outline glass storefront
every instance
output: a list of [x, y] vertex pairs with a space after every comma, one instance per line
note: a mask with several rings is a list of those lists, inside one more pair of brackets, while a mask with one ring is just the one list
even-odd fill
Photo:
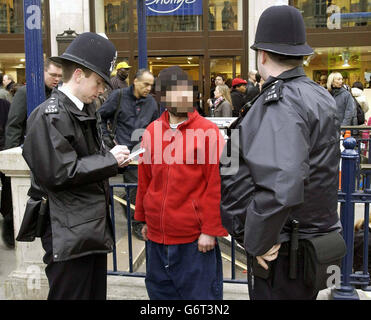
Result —
[[340, 29], [349, 27], [364, 26], [371, 26], [371, 1], [367, 0], [298, 0], [294, 0], [289, 2], [301, 11], [307, 28], [317, 28]]
[[[0, 0], [0, 33], [5, 34], [24, 34], [23, 4], [23, 0]], [[44, 1], [42, 0], [42, 11], [43, 9], [42, 16], [44, 17], [44, 14], [45, 10], [44, 5]], [[42, 23], [43, 27], [43, 32], [45, 32], [45, 17], [43, 19]]]
[[344, 83], [351, 86], [355, 81], [359, 81], [363, 83], [365, 88], [370, 88], [371, 64], [371, 46], [364, 46], [362, 47], [332, 47], [314, 48], [316, 53], [312, 56], [306, 58], [304, 62], [304, 68], [308, 77], [319, 83], [321, 75], [327, 75], [333, 71], [338, 71], [343, 75]]
[[213, 88], [216, 76], [222, 75], [226, 83], [230, 88], [233, 78], [241, 76], [241, 59], [240, 55], [235, 57], [218, 57], [210, 58], [210, 69], [211, 85]]
[[[129, 32], [129, 5], [128, 0], [120, 1], [116, 1], [104, 0], [104, 17], [105, 31], [106, 33], [125, 32]], [[95, 2], [100, 2], [99, 0]]]
[[[147, 28], [147, 32], [196, 32], [203, 31], [203, 0], [185, 1], [160, 1], [146, 0]], [[137, 33], [137, 16], [136, 1], [122, 0], [95, 0], [95, 11], [97, 29], [101, 32], [104, 29], [106, 33], [129, 32], [130, 21], [132, 16], [134, 23], [133, 29]], [[230, 31], [243, 29], [243, 0], [233, 0], [229, 1], [219, 0], [209, 0], [208, 5], [208, 13], [207, 18], [209, 31]]]
[[243, 26], [242, 22], [243, 18], [242, 16], [243, 10], [243, 0], [233, 0], [229, 1], [219, 0], [210, 0], [209, 3], [208, 21], [209, 25], [209, 30], [222, 31], [238, 30], [242, 30]]

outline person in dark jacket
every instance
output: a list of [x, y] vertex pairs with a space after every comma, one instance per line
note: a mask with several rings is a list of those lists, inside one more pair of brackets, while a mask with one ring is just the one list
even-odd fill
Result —
[[49, 212], [49, 222], [41, 239], [45, 252], [44, 261], [47, 265], [45, 270], [50, 286], [48, 299], [106, 299], [107, 263], [107, 253], [113, 250], [113, 235], [112, 226], [109, 216], [109, 189], [108, 178], [116, 175], [119, 167], [123, 167], [129, 154], [127, 147], [118, 145], [109, 151], [105, 148], [97, 122], [93, 100], [104, 91], [105, 82], [110, 85], [109, 76], [117, 54], [114, 46], [110, 41], [95, 33], [88, 32], [79, 34], [60, 57], [51, 58], [62, 64], [63, 74], [63, 86], [58, 90], [54, 90], [51, 97], [34, 110], [27, 121], [27, 130], [22, 154], [32, 172], [32, 181], [47, 197]]
[[[23, 144], [26, 129], [27, 113], [27, 105], [26, 84], [20, 88], [16, 92], [11, 105], [6, 126], [6, 134], [5, 149], [17, 147]], [[51, 60], [47, 58], [44, 63], [44, 72], [45, 94], [47, 100], [50, 96], [53, 88], [57, 87], [58, 84], [62, 77], [62, 70], [60, 64]]]
[[246, 91], [246, 98], [247, 102], [251, 101], [254, 98], [260, 93], [259, 87], [257, 85], [256, 74], [257, 76], [257, 70], [250, 70], [248, 74], [247, 88]]
[[[108, 122], [113, 123], [116, 110], [119, 108], [119, 113], [117, 119], [117, 125], [115, 133], [117, 143], [125, 145], [131, 150], [138, 144], [138, 140], [132, 138], [132, 134], [140, 130], [144, 130], [150, 123], [158, 118], [158, 106], [156, 101], [150, 93], [154, 82], [154, 78], [151, 72], [145, 69], [141, 69], [137, 73], [134, 79], [134, 83], [130, 87], [121, 89], [114, 90], [106, 101], [99, 110], [102, 120], [102, 127], [104, 136], [108, 134], [107, 125]], [[123, 171], [123, 178], [125, 183], [138, 183], [138, 173], [137, 168], [131, 168]], [[134, 234], [137, 238], [143, 240], [141, 232], [143, 223], [134, 220], [134, 210], [131, 210], [132, 222], [132, 226]], [[137, 188], [130, 189], [130, 202], [135, 205]]]
[[[14, 248], [14, 242], [13, 219], [12, 210], [11, 195], [10, 178], [6, 177], [4, 173], [0, 172], [1, 186], [1, 196], [0, 211], [4, 219], [2, 229], [2, 238], [5, 245], [10, 248]], [[4, 150], [5, 140], [5, 126], [7, 119], [9, 111], [10, 106], [10, 102], [5, 99], [0, 99], [0, 151]]]
[[238, 116], [241, 109], [247, 102], [246, 92], [247, 88], [247, 81], [240, 78], [234, 78], [232, 82], [232, 87], [231, 96], [233, 108], [233, 116], [236, 117]]
[[327, 83], [327, 88], [336, 101], [338, 118], [342, 126], [357, 125], [356, 111], [356, 107], [350, 92], [343, 87], [343, 78], [340, 72], [334, 72], [329, 75]]
[[307, 77], [302, 67], [303, 57], [314, 53], [306, 43], [304, 22], [301, 14], [295, 7], [285, 6], [271, 6], [263, 12], [258, 24], [255, 42], [251, 48], [257, 51], [259, 72], [265, 81], [261, 93], [245, 116], [241, 116], [233, 125], [238, 131], [237, 140], [232, 133], [230, 142], [231, 154], [236, 154], [237, 164], [232, 170], [225, 161], [228, 148], [224, 148], [221, 163], [221, 213], [223, 225], [245, 249], [248, 255], [254, 281], [249, 281], [249, 294], [252, 299], [315, 299], [318, 293], [313, 284], [306, 286], [303, 277], [303, 257], [297, 257], [295, 279], [289, 278], [289, 263], [288, 248], [290, 244], [291, 229], [293, 220], [299, 220], [298, 236], [300, 249], [304, 239], [316, 237], [333, 231], [340, 232], [341, 226], [337, 212], [338, 173], [340, 156], [339, 143], [340, 125], [336, 115], [336, 103], [329, 93]]
[[129, 66], [127, 62], [123, 61], [123, 62], [118, 63], [116, 67], [116, 75], [112, 77], [111, 78], [111, 82], [113, 89], [124, 88], [128, 87], [128, 84], [126, 80], [128, 77], [131, 66]]
[[[27, 118], [27, 102], [26, 85], [19, 88], [16, 92], [11, 103], [5, 130], [5, 144], [4, 149], [8, 149], [17, 147], [23, 144], [26, 130]], [[45, 94], [47, 100], [50, 96], [53, 88], [57, 86], [62, 76], [62, 72], [61, 65], [56, 62], [54, 62], [47, 58], [44, 63], [44, 72]], [[6, 246], [14, 247], [13, 215], [11, 188], [11, 184], [9, 176], [3, 179], [7, 180], [3, 188], [10, 190], [5, 191], [8, 195], [4, 201], [10, 202], [6, 207], [10, 211], [6, 214], [9, 216], [9, 223], [6, 227], [4, 224], [4, 231], [7, 235], [5, 239], [9, 239]], [[17, 84], [13, 86], [12, 90], [16, 89]]]

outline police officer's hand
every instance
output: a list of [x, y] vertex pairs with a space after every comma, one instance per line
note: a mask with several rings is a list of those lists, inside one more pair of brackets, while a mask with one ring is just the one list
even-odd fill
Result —
[[278, 252], [280, 248], [281, 244], [276, 244], [268, 251], [263, 255], [261, 256], [257, 256], [256, 258], [258, 262], [258, 264], [262, 266], [265, 270], [268, 270], [268, 266], [265, 261], [272, 261], [276, 259], [278, 255]]
[[201, 252], [206, 253], [206, 252], [211, 250], [214, 249], [215, 245], [215, 238], [216, 237], [205, 234], [201, 233], [201, 234], [198, 240], [198, 250]]
[[129, 161], [125, 163], [124, 162], [128, 157], [130, 153], [129, 149], [124, 145], [115, 145], [110, 151], [113, 155], [117, 161], [119, 167], [123, 167], [128, 165], [130, 161]]

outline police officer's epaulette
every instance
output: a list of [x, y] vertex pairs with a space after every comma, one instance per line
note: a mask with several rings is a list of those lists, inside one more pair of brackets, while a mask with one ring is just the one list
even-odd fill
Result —
[[55, 97], [51, 97], [48, 101], [47, 105], [46, 105], [44, 110], [44, 114], [58, 114], [59, 112], [58, 104], [58, 100]]
[[267, 87], [264, 93], [264, 95], [263, 104], [267, 104], [271, 102], [280, 100], [282, 96], [282, 94], [283, 80], [280, 79], [275, 81], [268, 87]]

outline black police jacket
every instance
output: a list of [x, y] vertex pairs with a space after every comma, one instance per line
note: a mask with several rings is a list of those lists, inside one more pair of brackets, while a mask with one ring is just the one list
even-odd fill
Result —
[[23, 149], [23, 156], [29, 166], [36, 181], [46, 193], [49, 200], [49, 208], [52, 233], [53, 261], [62, 261], [94, 253], [106, 253], [112, 251], [113, 245], [113, 235], [111, 222], [109, 216], [109, 193], [108, 178], [117, 174], [118, 170], [117, 162], [111, 153], [106, 151], [97, 128], [94, 105], [86, 105], [82, 111], [62, 92], [54, 90], [51, 97], [34, 110], [27, 121], [27, 132]]
[[236, 164], [235, 168], [229, 168], [226, 160], [227, 148], [223, 150], [221, 162], [221, 212], [223, 225], [239, 242], [243, 242], [248, 253], [257, 256], [264, 254], [274, 245], [289, 240], [292, 219], [299, 220], [299, 239], [309, 238], [335, 230], [341, 230], [337, 209], [338, 174], [340, 155], [340, 126], [338, 121], [335, 101], [328, 92], [306, 77], [301, 66], [282, 73], [277, 78], [269, 77], [265, 83], [262, 91], [250, 110], [237, 127], [237, 139], [231, 138], [232, 163], [234, 154]]

